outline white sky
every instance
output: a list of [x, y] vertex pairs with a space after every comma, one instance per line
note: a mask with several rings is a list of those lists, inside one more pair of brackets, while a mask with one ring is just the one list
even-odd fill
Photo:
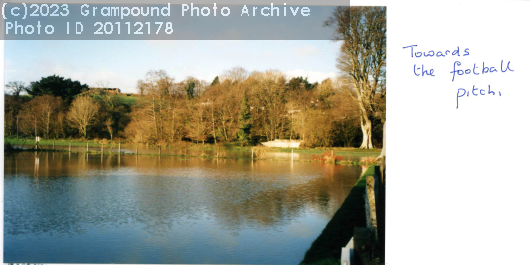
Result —
[[239, 40], [225, 41], [214, 40], [210, 41], [198, 41], [5, 41], [5, 81], [22, 81], [29, 85], [29, 83], [54, 74], [74, 79], [93, 87], [99, 80], [111, 87], [118, 87], [124, 92], [135, 92], [136, 81], [143, 78], [148, 70], [166, 70], [170, 76], [180, 81], [189, 75], [210, 82], [216, 76], [233, 67], [242, 67], [249, 71], [281, 70], [289, 76], [307, 76], [310, 82], [321, 81], [326, 78], [336, 76], [338, 72], [335, 66], [340, 44], [329, 40], [309, 41], [243, 41]]

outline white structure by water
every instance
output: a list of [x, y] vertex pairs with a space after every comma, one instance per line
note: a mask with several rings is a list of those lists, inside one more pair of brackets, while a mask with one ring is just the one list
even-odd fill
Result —
[[272, 147], [291, 148], [299, 148], [299, 147], [302, 142], [303, 141], [297, 140], [284, 140], [276, 139], [273, 141], [271, 141], [260, 143], [268, 147]]

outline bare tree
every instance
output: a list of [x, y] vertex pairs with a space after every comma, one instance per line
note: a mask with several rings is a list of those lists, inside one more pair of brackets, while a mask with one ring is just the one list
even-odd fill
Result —
[[88, 137], [87, 136], [87, 127], [94, 124], [95, 118], [99, 108], [98, 104], [88, 96], [82, 96], [75, 99], [72, 104], [67, 114], [67, 119], [71, 126], [77, 128], [84, 138]]
[[55, 137], [57, 138], [64, 137], [65, 135], [65, 126], [66, 114], [63, 112], [59, 111], [57, 114], [56, 118], [53, 123], [54, 123], [53, 130], [54, 128]]
[[36, 100], [31, 100], [23, 106], [21, 112], [22, 120], [21, 129], [24, 134], [33, 134], [33, 136], [38, 136], [40, 124], [39, 122], [40, 110]]
[[228, 80], [232, 83], [240, 83], [244, 81], [248, 78], [249, 74], [248, 73], [244, 68], [240, 67], [235, 67], [230, 70], [224, 72], [220, 79], [221, 83], [225, 81], [226, 80]]
[[363, 141], [360, 148], [373, 148], [371, 136], [372, 136], [372, 121], [377, 112], [376, 108], [379, 100], [383, 98], [386, 92], [386, 7], [337, 7], [332, 16], [323, 25], [335, 29], [337, 40], [343, 40], [343, 44], [341, 48], [341, 53], [338, 59], [338, 68], [351, 80], [351, 86], [353, 90], [349, 90], [349, 95], [359, 107], [360, 113], [361, 128], [363, 133]]
[[113, 139], [113, 129], [112, 124], [113, 126], [113, 121], [111, 117], [110, 117], [106, 119], [105, 124], [108, 131], [109, 131], [111, 140]]
[[97, 81], [96, 82], [96, 88], [102, 89], [104, 88], [108, 88], [109, 86], [109, 82], [107, 81], [99, 80]]
[[268, 140], [281, 139], [283, 136], [284, 130], [284, 125], [286, 124], [287, 112], [285, 105], [286, 101], [286, 79], [284, 74], [278, 71], [271, 71], [271, 70], [264, 73], [254, 75], [257, 81], [252, 88], [252, 93], [255, 98], [258, 111], [261, 112], [262, 121], [262, 125]]
[[25, 90], [24, 82], [20, 81], [15, 81], [13, 82], [8, 82], [10, 83], [6, 84], [6, 88], [12, 91], [12, 94], [16, 97], [18, 97], [23, 90]]
[[56, 97], [49, 95], [45, 95], [41, 96], [38, 96], [33, 99], [36, 102], [38, 111], [45, 135], [46, 138], [50, 138], [51, 125], [53, 124], [53, 116], [56, 116], [61, 103], [60, 97]]
[[143, 96], [146, 90], [146, 82], [145, 84], [143, 80], [138, 80], [137, 83], [137, 89], [141, 97], [142, 96]]
[[187, 114], [189, 122], [186, 125], [187, 137], [197, 142], [202, 141], [203, 145], [207, 138], [209, 129], [208, 115], [208, 111], [204, 105], [198, 104], [192, 104], [196, 102], [189, 101], [187, 105]]

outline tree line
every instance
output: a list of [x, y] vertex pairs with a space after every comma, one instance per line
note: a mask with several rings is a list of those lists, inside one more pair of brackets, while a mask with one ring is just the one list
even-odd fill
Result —
[[[5, 95], [5, 135], [13, 137], [30, 137], [39, 136], [50, 139], [69, 138], [119, 138], [126, 141], [164, 145], [177, 144], [182, 141], [191, 141], [197, 143], [233, 143], [241, 145], [254, 145], [260, 142], [278, 139], [302, 140], [306, 147], [357, 146], [362, 140], [359, 110], [351, 101], [346, 84], [339, 79], [325, 79], [320, 84], [307, 82], [307, 78], [297, 77], [288, 79], [284, 73], [277, 71], [255, 72], [249, 73], [242, 68], [232, 68], [209, 83], [190, 77], [178, 82], [162, 70], [148, 72], [137, 84], [137, 95], [114, 94], [98, 87], [91, 88], [76, 81], [57, 76], [45, 77], [25, 88], [21, 82], [13, 82], [6, 85], [12, 92]], [[381, 144], [382, 128], [377, 124], [374, 142]], [[137, 99], [135, 103], [127, 104], [126, 98]], [[20, 95], [21, 91], [26, 91], [29, 96]]]

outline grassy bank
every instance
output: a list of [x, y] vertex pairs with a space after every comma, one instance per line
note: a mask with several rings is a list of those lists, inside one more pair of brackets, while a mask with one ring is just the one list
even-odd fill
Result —
[[312, 244], [310, 248], [306, 253], [304, 259], [300, 264], [340, 264], [341, 248], [345, 246], [353, 236], [354, 227], [366, 227], [366, 218], [364, 206], [364, 198], [366, 182], [366, 176], [374, 176], [374, 166], [369, 168], [352, 189], [349, 195], [319, 236]]
[[[114, 141], [106, 140], [103, 141], [99, 140], [93, 140], [71, 139], [41, 139], [39, 143], [41, 145], [51, 145], [55, 144], [57, 146], [67, 146], [71, 144], [73, 146], [86, 146], [87, 142], [91, 146], [100, 146], [102, 142], [107, 145], [118, 145], [118, 141]], [[15, 145], [13, 144], [20, 145], [25, 144], [27, 148], [32, 147], [35, 143], [35, 138], [29, 139], [19, 139], [4, 137], [4, 145], [8, 144]]]
[[[241, 146], [231, 143], [225, 143], [216, 145], [212, 144], [198, 144], [186, 142], [180, 142], [182, 144], [162, 146], [163, 149], [184, 148], [191, 150], [202, 150], [206, 151], [223, 150], [247, 152], [251, 152], [253, 148], [260, 148], [266, 150], [269, 152], [277, 152], [292, 153], [291, 148], [268, 147], [258, 146]], [[315, 154], [321, 154], [332, 149], [336, 155], [352, 155], [377, 156], [381, 153], [381, 149], [363, 149], [348, 147], [329, 147], [327, 148], [298, 148], [294, 149], [296, 153]], [[52, 145], [55, 143], [56, 146], [67, 146], [71, 144], [73, 146], [86, 146], [86, 144], [93, 147], [102, 145], [107, 146], [117, 146], [120, 141], [111, 141], [107, 139], [96, 139], [92, 140], [74, 139], [42, 139], [40, 142], [41, 145]], [[20, 145], [24, 144], [30, 147], [35, 144], [35, 138], [19, 139], [4, 137], [4, 144], [8, 143], [12, 144]], [[135, 144], [122, 141], [122, 144]], [[348, 161], [342, 161], [343, 164], [348, 164]], [[151, 145], [151, 147], [155, 147], [158, 145]], [[145, 147], [147, 145], [143, 144], [141, 146]]]

